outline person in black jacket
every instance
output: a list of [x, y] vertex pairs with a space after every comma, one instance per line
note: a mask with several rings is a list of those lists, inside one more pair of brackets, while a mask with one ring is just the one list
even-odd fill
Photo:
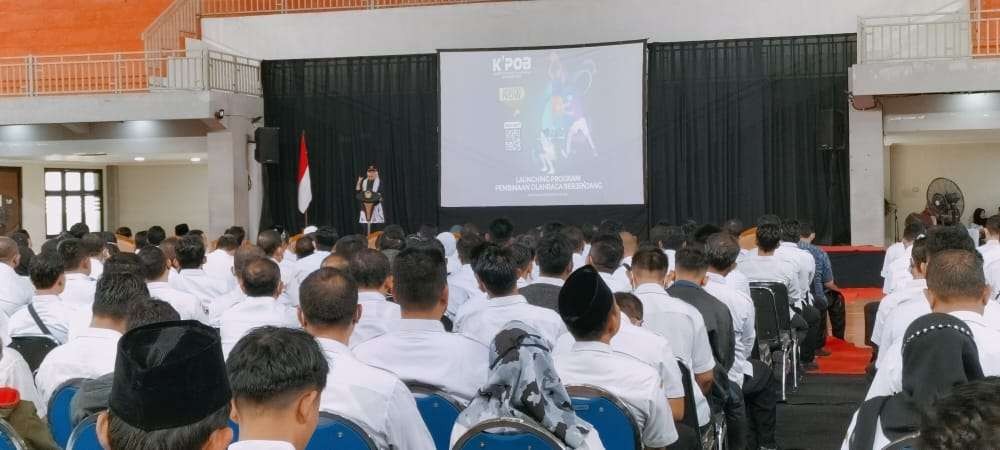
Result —
[[550, 309], [558, 313], [558, 296], [564, 281], [571, 274], [573, 267], [572, 257], [574, 249], [568, 238], [561, 233], [549, 233], [540, 240], [537, 247], [535, 256], [540, 275], [532, 284], [520, 289], [520, 294], [526, 298], [529, 304]]

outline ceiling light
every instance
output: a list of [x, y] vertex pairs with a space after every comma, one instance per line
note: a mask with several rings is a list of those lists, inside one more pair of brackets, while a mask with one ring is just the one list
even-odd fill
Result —
[[141, 157], [134, 157], [134, 161], [140, 162], [145, 161], [145, 158], [140, 156]]
[[202, 161], [202, 158], [198, 157], [194, 157], [190, 158], [190, 161], [194, 163], [197, 163]]

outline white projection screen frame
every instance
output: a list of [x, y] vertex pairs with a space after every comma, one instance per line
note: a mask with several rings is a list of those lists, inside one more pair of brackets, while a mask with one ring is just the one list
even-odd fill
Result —
[[625, 42], [572, 46], [501, 49], [440, 50], [441, 174], [441, 207], [505, 207], [591, 205], [645, 205], [645, 93], [646, 41]]

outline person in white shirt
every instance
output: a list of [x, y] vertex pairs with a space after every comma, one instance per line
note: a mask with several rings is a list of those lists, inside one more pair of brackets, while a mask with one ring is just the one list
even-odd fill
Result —
[[[397, 255], [393, 264], [394, 296], [401, 309], [402, 319], [391, 325], [387, 331], [354, 347], [353, 351], [359, 360], [373, 366], [390, 371], [407, 383], [415, 383], [436, 388], [464, 404], [468, 403], [485, 383], [489, 364], [488, 349], [484, 344], [462, 334], [446, 332], [440, 319], [447, 308], [448, 292], [446, 277], [446, 260], [438, 249], [411, 245]], [[369, 308], [362, 304], [364, 311]]]
[[565, 280], [573, 270], [573, 263], [572, 259], [573, 249], [569, 240], [561, 232], [552, 232], [542, 237], [537, 246], [535, 266], [539, 268], [539, 275], [532, 284], [519, 289], [519, 293], [525, 297], [529, 304], [553, 310], [558, 312], [558, 294]]
[[78, 239], [69, 238], [58, 243], [57, 249], [63, 261], [66, 282], [66, 286], [61, 297], [66, 304], [87, 314], [93, 305], [95, 292], [96, 280], [90, 277], [90, 260], [87, 256]]
[[[662, 380], [658, 371], [640, 360], [612, 350], [610, 343], [619, 330], [621, 313], [615, 303], [613, 294], [594, 267], [585, 266], [572, 274], [566, 281], [559, 298], [560, 314], [576, 341], [568, 352], [555, 354], [555, 366], [560, 378], [566, 386], [590, 385], [608, 391], [625, 404], [639, 428], [643, 445], [647, 448], [664, 448], [679, 440]], [[593, 244], [591, 256], [598, 245]]]
[[666, 293], [664, 285], [669, 268], [667, 256], [660, 249], [640, 249], [633, 257], [633, 263], [630, 275], [635, 288], [634, 293], [643, 304], [643, 327], [667, 339], [676, 356], [689, 369], [695, 389], [694, 397], [699, 426], [708, 425], [710, 418], [710, 407], [705, 396], [712, 388], [714, 381], [714, 369], [716, 364], [709, 341], [704, 318], [695, 307]]
[[232, 272], [232, 276], [236, 287], [226, 294], [215, 299], [209, 306], [207, 313], [209, 325], [219, 329], [220, 323], [221, 315], [246, 298], [246, 296], [240, 286], [240, 279], [248, 264], [258, 259], [267, 259], [267, 255], [257, 246], [250, 245], [241, 247], [234, 253], [234, 266]]
[[750, 435], [750, 448], [777, 448], [774, 434], [776, 422], [776, 406], [779, 399], [780, 385], [779, 379], [773, 375], [771, 368], [760, 361], [749, 359], [756, 341], [755, 318], [755, 311], [752, 298], [732, 288], [726, 277], [735, 267], [740, 250], [738, 241], [728, 233], [719, 233], [710, 236], [707, 240], [705, 251], [709, 264], [706, 283], [703, 289], [727, 306], [731, 312], [735, 337], [735, 362], [729, 373], [729, 379], [742, 388], [747, 418], [753, 426], [749, 427]]
[[403, 382], [390, 372], [367, 365], [357, 359], [347, 345], [355, 325], [360, 319], [363, 308], [358, 302], [358, 286], [348, 273], [331, 268], [322, 268], [307, 276], [300, 289], [299, 319], [304, 329], [316, 338], [331, 368], [326, 386], [321, 397], [320, 410], [344, 416], [366, 427], [379, 449], [392, 448], [422, 450], [435, 450], [433, 440], [418, 410], [412, 394]]
[[[777, 282], [786, 286], [788, 290], [792, 329], [796, 331], [799, 341], [804, 343], [808, 341], [809, 331], [819, 328], [820, 313], [815, 309], [804, 302], [804, 293], [798, 277], [799, 273], [797, 267], [787, 259], [775, 255], [781, 241], [781, 230], [778, 225], [766, 223], [757, 227], [756, 236], [757, 252], [749, 254], [740, 264], [740, 268], [751, 282]], [[812, 356], [816, 349], [811, 346], [808, 350], [810, 359], [805, 358], [807, 348], [803, 348], [803, 362], [813, 364]]]
[[926, 232], [924, 225], [918, 221], [907, 224], [904, 229], [901, 241], [893, 244], [887, 248], [882, 269], [880, 274], [884, 278], [883, 293], [888, 294], [894, 290], [893, 281], [894, 275], [893, 264], [900, 259], [906, 259], [906, 255], [907, 251], [915, 240]]
[[239, 427], [240, 441], [230, 445], [228, 450], [305, 450], [318, 424], [321, 394], [328, 383], [329, 365], [316, 340], [309, 334], [301, 330], [268, 326], [254, 329], [237, 343], [226, 363], [232, 394], [232, 415]]
[[1000, 215], [995, 215], [987, 219], [985, 228], [986, 234], [986, 243], [977, 249], [982, 255], [984, 259], [984, 267], [988, 266], [994, 262], [1000, 259]]
[[103, 264], [110, 255], [109, 255], [105, 246], [105, 240], [97, 233], [86, 233], [80, 240], [85, 252], [90, 260], [91, 266], [91, 271], [90, 276], [96, 280], [100, 278], [104, 271]]
[[676, 251], [682, 247], [687, 237], [681, 227], [662, 224], [658, 224], [650, 230], [650, 241], [666, 254], [671, 270], [676, 267]]
[[237, 249], [242, 247], [234, 236], [228, 234], [224, 234], [216, 241], [216, 249], [210, 252], [205, 255], [205, 262], [202, 268], [205, 272], [209, 276], [222, 281], [231, 282], [231, 275], [232, 271], [234, 254]]
[[32, 294], [20, 280], [20, 276], [15, 272], [15, 268], [20, 264], [20, 250], [16, 242], [8, 237], [0, 237], [0, 311], [9, 316], [26, 305], [31, 300]]
[[515, 263], [518, 269], [517, 289], [521, 289], [529, 285], [533, 281], [532, 273], [534, 269], [534, 246], [538, 244], [530, 242], [533, 238], [526, 236], [522, 236], [513, 243], [509, 245], [512, 251]]
[[126, 320], [130, 303], [148, 297], [148, 290], [143, 280], [135, 274], [123, 273], [106, 273], [98, 283], [92, 309], [92, 318], [89, 327], [71, 336], [68, 342], [52, 350], [44, 359], [37, 371], [35, 380], [43, 401], [47, 401], [62, 383], [75, 378], [95, 378], [114, 371], [118, 341], [126, 329]]
[[569, 240], [573, 249], [572, 258], [573, 265], [572, 270], [576, 270], [586, 265], [591, 245], [586, 242], [584, 232], [578, 227], [570, 225], [562, 228], [559, 232]]
[[[890, 325], [895, 319], [889, 319], [898, 315], [897, 309], [916, 302], [926, 303], [925, 292], [927, 286], [926, 281], [927, 260], [926, 239], [922, 237], [915, 240], [911, 248], [910, 270], [913, 279], [903, 286], [883, 298], [878, 304], [878, 308], [875, 318], [871, 336], [871, 341], [880, 347], [888, 348], [896, 339], [894, 326]], [[899, 331], [899, 338], [911, 321], [923, 313], [918, 313], [918, 316], [909, 318]]]
[[[989, 294], [982, 271], [982, 263], [964, 229], [958, 226], [933, 229], [928, 236], [929, 259], [927, 274], [927, 304], [929, 308], [925, 314], [936, 312], [949, 314], [965, 322], [970, 329], [978, 350], [979, 360], [985, 375], [990, 376], [1000, 375], [1000, 325], [996, 319], [984, 315]], [[899, 338], [888, 348], [879, 350], [889, 353], [879, 368], [867, 394], [866, 399], [901, 392], [903, 366], [902, 349], [905, 339]], [[935, 232], [964, 234], [969, 245], [968, 249], [951, 249], [936, 251], [941, 242], [935, 242]]]
[[117, 357], [118, 364], [112, 380], [108, 408], [97, 416], [96, 433], [102, 448], [118, 450], [177, 449], [206, 450], [225, 450], [233, 439], [233, 432], [229, 425], [232, 397], [217, 331], [207, 326], [193, 321], [176, 321], [151, 324], [131, 330], [122, 337]]
[[207, 324], [208, 320], [206, 312], [201, 302], [194, 296], [188, 293], [180, 291], [171, 287], [168, 282], [170, 266], [164, 253], [158, 247], [149, 247], [141, 250], [137, 253], [142, 266], [142, 272], [145, 277], [150, 294], [153, 297], [167, 302], [178, 312], [182, 320], [196, 320]]
[[281, 271], [281, 279], [284, 284], [285, 288], [282, 295], [281, 300], [290, 306], [296, 306], [298, 303], [298, 281], [295, 264], [284, 260], [284, 255], [285, 245], [280, 234], [275, 230], [265, 230], [258, 234], [257, 242], [257, 246], [267, 254], [270, 259], [278, 264]]
[[373, 337], [384, 333], [395, 326], [401, 317], [400, 306], [387, 298], [387, 294], [393, 291], [393, 280], [388, 259], [384, 254], [375, 250], [364, 248], [358, 252], [350, 259], [349, 272], [358, 284], [359, 290], [359, 303], [363, 306], [361, 319], [355, 327], [349, 345], [353, 347]]
[[228, 356], [234, 345], [253, 328], [267, 325], [294, 328], [298, 327], [297, 310], [277, 301], [283, 287], [280, 277], [278, 265], [269, 259], [259, 259], [248, 262], [240, 277], [240, 287], [246, 297], [221, 315], [220, 320], [220, 332], [224, 355]]
[[296, 274], [300, 285], [307, 276], [320, 268], [325, 258], [330, 255], [339, 237], [336, 229], [330, 226], [322, 226], [309, 235], [314, 245], [315, 250], [312, 254], [303, 258], [299, 258], [296, 262]]
[[216, 299], [230, 292], [230, 281], [221, 279], [208, 275], [202, 268], [205, 261], [205, 247], [202, 239], [198, 236], [188, 235], [178, 241], [175, 250], [176, 256], [180, 269], [178, 273], [170, 278], [169, 283], [172, 288], [192, 295], [198, 299], [203, 309], [207, 310], [210, 304]]
[[775, 256], [785, 258], [795, 263], [798, 272], [799, 290], [802, 300], [798, 312], [809, 326], [806, 339], [800, 343], [800, 360], [809, 368], [815, 368], [814, 358], [817, 350], [825, 345], [826, 336], [821, 334], [826, 330], [821, 322], [825, 320], [820, 310], [815, 306], [812, 294], [813, 280], [816, 275], [816, 262], [811, 253], [798, 247], [801, 237], [800, 221], [792, 219], [785, 219], [781, 225], [781, 242], [774, 252]]
[[615, 233], [603, 233], [596, 235], [592, 241], [590, 254], [587, 259], [587, 264], [592, 266], [599, 272], [602, 279], [613, 292], [629, 292], [632, 287], [627, 280], [627, 271], [623, 272], [625, 279], [617, 276], [618, 272], [622, 267], [621, 263], [624, 253], [624, 246], [620, 235]]
[[458, 317], [459, 310], [468, 303], [478, 306], [485, 302], [486, 295], [481, 291], [472, 266], [473, 253], [485, 242], [478, 234], [465, 231], [457, 242], [457, 251], [460, 264], [459, 268], [448, 276], [449, 292], [449, 304], [446, 316], [454, 322]]
[[551, 310], [528, 304], [525, 298], [516, 292], [517, 271], [511, 250], [493, 243], [486, 243], [479, 250], [476, 257], [475, 276], [489, 297], [484, 306], [477, 308], [462, 308], [455, 324], [455, 331], [466, 333], [485, 345], [489, 344], [506, 323], [512, 320], [523, 321], [539, 331], [553, 345], [566, 330], [565, 326], [558, 314]]
[[[62, 260], [58, 254], [50, 251], [35, 256], [30, 265], [30, 275], [35, 288], [35, 294], [30, 304], [50, 335], [60, 343], [65, 343], [68, 339], [71, 318], [76, 311], [65, 304], [59, 296], [65, 288], [65, 280], [64, 269]], [[9, 324], [11, 336], [28, 336], [45, 334], [33, 318], [27, 306], [12, 314]]]

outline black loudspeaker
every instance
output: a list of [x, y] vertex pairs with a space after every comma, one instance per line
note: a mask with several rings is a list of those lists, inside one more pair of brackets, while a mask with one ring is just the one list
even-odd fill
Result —
[[820, 110], [818, 116], [816, 132], [817, 147], [821, 150], [837, 150], [845, 148], [844, 144], [845, 134], [844, 114], [840, 111], [832, 109]]
[[255, 159], [258, 163], [265, 164], [279, 164], [278, 127], [260, 127], [255, 130], [255, 141], [256, 145], [255, 152]]

